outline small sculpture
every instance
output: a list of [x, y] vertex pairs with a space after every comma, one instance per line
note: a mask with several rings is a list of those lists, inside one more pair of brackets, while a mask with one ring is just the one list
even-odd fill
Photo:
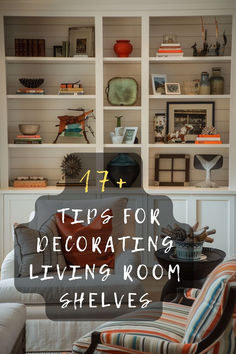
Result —
[[64, 176], [70, 178], [76, 178], [78, 177], [81, 170], [82, 169], [81, 160], [78, 156], [79, 155], [71, 153], [69, 154], [68, 154], [64, 157], [62, 162], [61, 164], [61, 168], [63, 175]]
[[223, 157], [222, 155], [208, 154], [199, 154], [194, 156], [194, 166], [196, 169], [205, 170], [206, 172], [206, 176], [205, 181], [201, 182], [196, 185], [196, 187], [205, 188], [217, 188], [218, 186], [216, 183], [211, 181], [211, 170], [215, 169], [219, 169], [222, 167], [223, 163]]
[[[202, 49], [197, 49], [197, 43], [195, 42], [193, 46], [190, 48], [193, 48], [193, 56], [210, 56], [208, 55], [215, 56], [224, 55], [224, 51], [227, 43], [227, 38], [224, 30], [223, 34], [223, 42], [222, 46], [219, 40], [219, 34], [218, 23], [215, 17], [216, 35], [216, 40], [214, 44], [208, 44], [207, 39], [207, 28], [206, 30], [203, 23], [203, 19], [201, 16], [201, 29], [203, 46]], [[220, 54], [220, 51], [221, 47], [222, 49]]]
[[189, 124], [185, 124], [184, 126], [172, 133], [169, 133], [167, 136], [167, 143], [175, 143], [177, 139], [178, 141], [180, 138], [182, 144], [186, 142], [186, 136], [192, 129], [193, 131], [193, 126]]
[[80, 182], [80, 178], [79, 176], [82, 169], [82, 164], [78, 154], [74, 153], [70, 153], [70, 154], [65, 155], [62, 162], [60, 168], [61, 166], [62, 175], [61, 180], [57, 182], [56, 186], [81, 186], [85, 184]]
[[202, 228], [198, 230], [199, 225], [198, 221], [196, 224], [191, 227], [192, 226], [186, 225], [185, 229], [176, 224], [175, 224], [173, 229], [169, 224], [166, 228], [161, 229], [162, 232], [161, 237], [163, 238], [167, 236], [170, 236], [173, 240], [178, 241], [194, 243], [199, 242], [207, 242], [211, 243], [214, 241], [213, 238], [209, 237], [209, 235], [215, 234], [216, 230], [215, 229], [209, 230], [208, 226]]
[[114, 132], [110, 132], [110, 136], [113, 144], [121, 144], [123, 140], [123, 135], [124, 129], [121, 125], [121, 118], [124, 116], [115, 116], [115, 117], [117, 121], [116, 126]]
[[207, 126], [208, 127], [204, 127], [202, 130], [201, 135], [213, 135], [217, 134], [216, 129], [215, 127], [211, 126]]
[[[60, 124], [55, 126], [59, 126], [59, 130], [56, 138], [53, 143], [57, 143], [58, 138], [71, 124], [74, 129], [75, 124], [77, 127], [76, 130], [80, 130], [83, 131], [83, 134], [86, 141], [89, 145], [89, 141], [87, 135], [86, 126], [89, 130], [92, 135], [95, 136], [94, 133], [93, 129], [88, 125], [88, 120], [91, 116], [88, 116], [93, 113], [93, 110], [92, 110], [85, 112], [85, 109], [81, 108], [77, 108], [79, 109], [68, 109], [71, 110], [84, 112], [80, 115], [74, 116], [65, 115], [56, 117], [60, 120]], [[95, 120], [95, 115], [92, 115], [92, 116]], [[80, 127], [78, 127], [79, 124]]]

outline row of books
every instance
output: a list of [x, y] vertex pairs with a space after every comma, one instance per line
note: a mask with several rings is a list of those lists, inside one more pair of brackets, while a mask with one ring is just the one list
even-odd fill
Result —
[[17, 135], [17, 136], [14, 140], [14, 144], [42, 144], [42, 139], [40, 135]]
[[182, 57], [183, 55], [184, 54], [182, 48], [181, 50], [181, 45], [178, 43], [162, 43], [156, 54], [157, 57], [167, 57], [178, 56]]
[[45, 40], [43, 39], [24, 39], [16, 38], [15, 41], [15, 56], [19, 56], [40, 57], [44, 57], [45, 55]]
[[36, 94], [38, 95], [39, 94], [45, 94], [45, 90], [41, 88], [19, 88], [21, 89], [17, 89], [16, 94], [23, 94], [21, 95], [28, 94], [34, 94], [32, 95]]
[[222, 144], [221, 138], [220, 134], [208, 135], [207, 135], [202, 134], [198, 135], [196, 139], [195, 144]]

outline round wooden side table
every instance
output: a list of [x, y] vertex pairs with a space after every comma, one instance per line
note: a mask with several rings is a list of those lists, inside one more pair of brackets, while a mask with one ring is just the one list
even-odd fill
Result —
[[171, 274], [171, 279], [168, 280], [163, 289], [161, 295], [161, 301], [170, 301], [176, 298], [177, 292], [177, 288], [183, 287], [184, 288], [201, 288], [205, 280], [208, 275], [217, 265], [223, 261], [226, 255], [224, 251], [218, 249], [212, 248], [203, 248], [202, 255], [203, 253], [203, 260], [194, 261], [184, 260], [180, 259], [175, 256], [175, 247], [168, 253], [164, 253], [165, 248], [158, 250], [155, 254], [159, 264], [168, 272], [170, 263], [173, 269], [178, 263], [180, 267], [180, 281], [177, 280], [177, 272]]

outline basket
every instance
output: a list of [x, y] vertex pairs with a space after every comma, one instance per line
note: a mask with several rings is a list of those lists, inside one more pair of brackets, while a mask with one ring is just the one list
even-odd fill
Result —
[[45, 187], [49, 184], [48, 183], [47, 179], [43, 179], [45, 180], [14, 180], [13, 183], [13, 187], [22, 188], [36, 188]]
[[203, 244], [205, 242], [189, 242], [179, 241], [175, 241], [176, 249], [176, 257], [187, 261], [194, 261], [199, 260], [201, 259]]

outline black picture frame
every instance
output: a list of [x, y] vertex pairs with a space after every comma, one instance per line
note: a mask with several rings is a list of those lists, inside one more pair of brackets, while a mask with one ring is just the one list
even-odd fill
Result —
[[[166, 116], [167, 122], [166, 126], [167, 130], [167, 134], [171, 133], [180, 128], [181, 122], [179, 122], [179, 128], [175, 129], [175, 123], [174, 119], [173, 112], [175, 105], [178, 109], [182, 106], [184, 111], [188, 109], [191, 110], [192, 105], [192, 109], [197, 106], [201, 109], [207, 110], [208, 113], [205, 120], [206, 120], [204, 125], [199, 122], [198, 121], [202, 118], [198, 117], [191, 117], [186, 120], [183, 118], [184, 123], [192, 124], [194, 127], [194, 131], [187, 136], [186, 139], [187, 142], [194, 142], [198, 134], [200, 134], [202, 129], [206, 126], [214, 126], [215, 122], [215, 101], [171, 101], [167, 102], [166, 111], [167, 112]], [[195, 124], [194, 120], [197, 121]]]
[[62, 56], [63, 46], [61, 45], [55, 45], [57, 46], [53, 46], [53, 56], [56, 57], [62, 57], [63, 55]]

